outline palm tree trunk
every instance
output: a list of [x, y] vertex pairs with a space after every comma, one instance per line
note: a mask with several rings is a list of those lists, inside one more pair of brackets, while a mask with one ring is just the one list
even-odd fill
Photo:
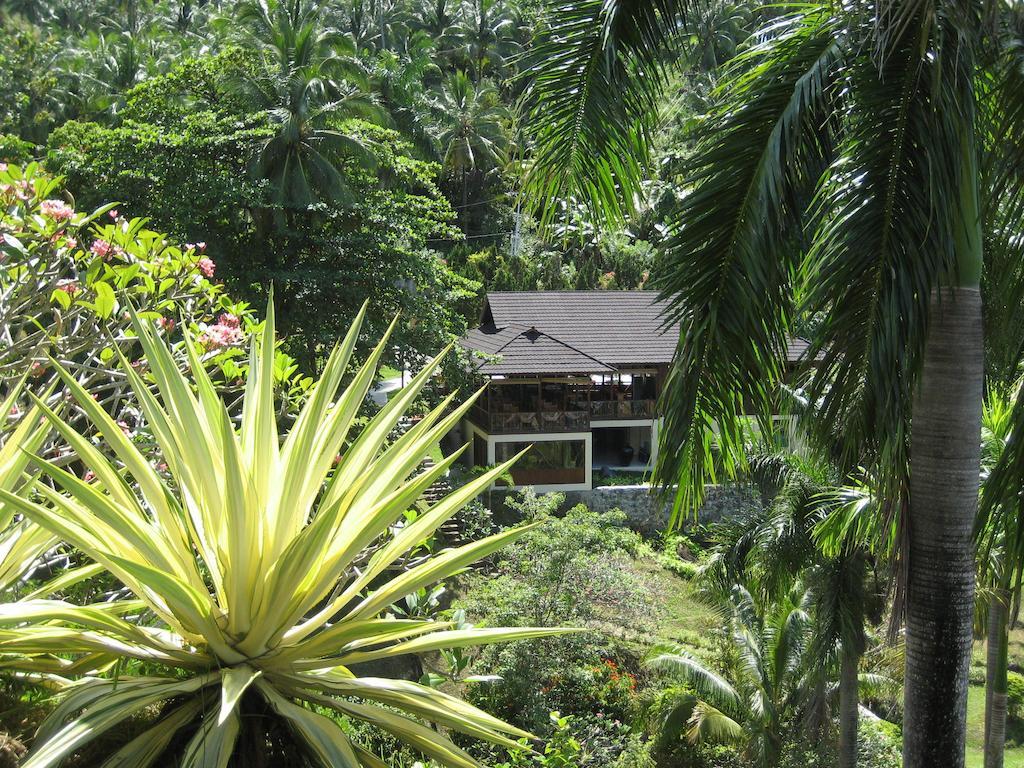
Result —
[[1004, 761], [1007, 707], [1007, 683], [1008, 639], [1007, 635], [1008, 595], [1006, 590], [1001, 587], [995, 590], [989, 605], [988, 625], [984, 768], [1002, 768]]
[[857, 738], [859, 714], [859, 656], [852, 648], [848, 650], [845, 643], [842, 652], [839, 688], [840, 701], [839, 720], [839, 743], [838, 768], [856, 768], [858, 760], [858, 747]]
[[972, 531], [978, 502], [983, 369], [981, 297], [976, 286], [936, 290], [931, 297], [931, 323], [925, 347], [921, 378], [913, 407], [909, 518], [909, 559], [906, 618], [906, 664], [904, 694], [904, 761], [906, 768], [963, 768], [965, 753], [967, 689], [972, 636], [975, 564]]

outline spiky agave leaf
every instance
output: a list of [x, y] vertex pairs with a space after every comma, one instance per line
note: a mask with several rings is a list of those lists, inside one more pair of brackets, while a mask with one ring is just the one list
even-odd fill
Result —
[[241, 726], [239, 706], [244, 693], [255, 692], [287, 723], [310, 756], [326, 766], [378, 766], [379, 760], [357, 748], [334, 722], [304, 706], [303, 702], [377, 725], [443, 765], [467, 767], [477, 763], [427, 722], [510, 748], [529, 735], [451, 696], [411, 682], [355, 676], [349, 665], [406, 654], [544, 636], [562, 629], [455, 629], [447, 622], [385, 619], [386, 608], [409, 593], [445, 578], [521, 535], [528, 527], [511, 530], [430, 557], [393, 577], [388, 569], [510, 467], [510, 460], [453, 492], [403, 528], [404, 513], [458, 457], [458, 453], [427, 470], [418, 469], [431, 448], [461, 417], [474, 399], [450, 410], [450, 397], [390, 445], [389, 435], [441, 362], [436, 357], [348, 443], [350, 430], [388, 340], [384, 338], [343, 391], [338, 391], [358, 336], [363, 313], [333, 353], [288, 435], [278, 438], [273, 395], [274, 318], [271, 306], [262, 336], [254, 336], [240, 429], [236, 429], [188, 338], [192, 383], [185, 377], [151, 327], [133, 318], [155, 382], [155, 396], [129, 365], [123, 365], [174, 482], [169, 484], [70, 374], [59, 372], [119, 462], [112, 463], [40, 402], [38, 408], [97, 476], [89, 485], [49, 462], [36, 460], [61, 491], [41, 489], [47, 503], [33, 503], [4, 491], [2, 500], [88, 555], [122, 581], [158, 619], [157, 626], [141, 626], [119, 617], [120, 610], [41, 600], [21, 604], [20, 613], [0, 617], [0, 650], [89, 656], [112, 653], [165, 666], [167, 677], [89, 679], [79, 684], [46, 723], [24, 768], [54, 766], [76, 748], [142, 709], [172, 699], [176, 702], [146, 734], [124, 746], [105, 765], [146, 768], [183, 725], [199, 725], [182, 758], [184, 766], [225, 766]]
[[[8, 590], [23, 577], [37, 560], [56, 543], [55, 537], [47, 530], [28, 520], [15, 520], [16, 511], [12, 506], [0, 503], [0, 592]], [[38, 451], [50, 429], [43, 424], [39, 410], [35, 408], [22, 416], [16, 427], [10, 435], [0, 446], [0, 489], [11, 492], [26, 489], [26, 471], [30, 462], [25, 450]], [[0, 405], [0, 418], [6, 419], [17, 410], [17, 402], [22, 389], [18, 386], [14, 388], [8, 396]]]

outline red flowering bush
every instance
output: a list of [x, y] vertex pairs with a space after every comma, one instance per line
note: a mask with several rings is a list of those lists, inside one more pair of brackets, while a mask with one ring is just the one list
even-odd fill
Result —
[[633, 674], [620, 668], [615, 661], [606, 658], [602, 664], [592, 667], [590, 671], [593, 678], [592, 698], [601, 704], [607, 712], [603, 711], [599, 714], [607, 714], [623, 716], [632, 711], [636, 700], [637, 679]]

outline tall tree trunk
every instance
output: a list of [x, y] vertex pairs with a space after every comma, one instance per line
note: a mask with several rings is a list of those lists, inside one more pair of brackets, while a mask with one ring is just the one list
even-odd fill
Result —
[[931, 323], [924, 351], [923, 368], [913, 407], [909, 518], [909, 559], [906, 618], [906, 664], [904, 694], [904, 761], [906, 768], [963, 768], [965, 756], [967, 690], [972, 637], [975, 566], [972, 532], [978, 502], [983, 371], [981, 296], [977, 286], [936, 290], [931, 297]]
[[840, 699], [839, 722], [839, 743], [838, 768], [856, 768], [858, 760], [858, 745], [857, 738], [859, 714], [859, 655], [853, 648], [847, 649], [845, 643], [842, 652], [839, 688]]
[[1008, 647], [1007, 624], [1009, 595], [1004, 588], [1000, 587], [995, 590], [989, 605], [987, 651], [984, 768], [1002, 768], [1004, 761], [1007, 707], [1007, 663]]

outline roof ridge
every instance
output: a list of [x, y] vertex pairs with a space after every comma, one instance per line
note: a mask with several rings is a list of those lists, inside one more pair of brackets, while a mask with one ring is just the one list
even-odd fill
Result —
[[[518, 323], [509, 323], [500, 327], [499, 330], [502, 331], [514, 327], [518, 329], [523, 328], [520, 332], [510, 338], [503, 344], [495, 350], [492, 354], [496, 355], [501, 353], [506, 347], [518, 338], [525, 332], [529, 330], [528, 328]], [[494, 327], [498, 328], [497, 323]]]
[[521, 290], [493, 290], [485, 292], [487, 296], [502, 294], [506, 295], [545, 294], [582, 294], [619, 295], [640, 293], [655, 296], [660, 295], [660, 291], [644, 289], [548, 289], [544, 290], [525, 289]]
[[607, 367], [613, 370], [617, 370], [616, 366], [606, 362], [553, 335], [532, 326], [528, 331], [533, 330], [542, 335], [583, 356], [599, 364]]

